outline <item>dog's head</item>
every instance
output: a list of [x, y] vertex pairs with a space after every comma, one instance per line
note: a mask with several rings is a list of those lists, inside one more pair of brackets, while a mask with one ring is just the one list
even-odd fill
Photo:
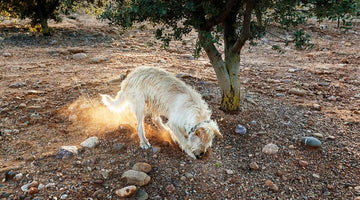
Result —
[[210, 120], [199, 123], [191, 129], [188, 139], [188, 145], [191, 151], [187, 154], [192, 154], [191, 157], [194, 157], [198, 159], [204, 156], [208, 149], [212, 144], [213, 138], [216, 136], [223, 138], [222, 134], [219, 131], [219, 130], [218, 126], [216, 122], [211, 120]]

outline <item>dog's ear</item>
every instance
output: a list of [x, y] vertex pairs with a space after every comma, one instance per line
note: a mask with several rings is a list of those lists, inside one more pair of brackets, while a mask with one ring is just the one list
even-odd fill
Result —
[[223, 139], [223, 136], [220, 132], [218, 126], [216, 122], [212, 120], [211, 122], [212, 128], [214, 132], [214, 135], [222, 139]]
[[223, 136], [218, 129], [217, 127], [215, 130], [214, 128], [214, 134], [221, 139], [223, 139]]
[[194, 134], [195, 134], [197, 137], [202, 138], [205, 131], [206, 130], [202, 127], [198, 128], [197, 128]]

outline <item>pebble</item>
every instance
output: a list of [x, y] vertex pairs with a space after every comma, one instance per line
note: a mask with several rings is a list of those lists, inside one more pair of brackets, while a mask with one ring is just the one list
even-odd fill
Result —
[[335, 140], [337, 138], [334, 136], [328, 135], [330, 136], [325, 137], [330, 140]]
[[139, 189], [135, 197], [136, 200], [147, 200], [149, 197], [148, 193], [144, 190], [140, 189]]
[[27, 192], [29, 188], [27, 187], [32, 183], [28, 183], [26, 184], [22, 186], [21, 185], [21, 189], [23, 192]]
[[313, 109], [320, 111], [321, 110], [321, 106], [318, 104], [313, 104]]
[[288, 90], [288, 91], [289, 94], [293, 94], [298, 96], [302, 96], [306, 95], [307, 91], [302, 89], [294, 88], [292, 88]]
[[309, 163], [308, 162], [303, 160], [299, 160], [299, 164], [300, 166], [305, 167], [309, 165]]
[[19, 173], [15, 175], [14, 178], [14, 179], [18, 181], [22, 179], [24, 175], [21, 173]]
[[322, 82], [317, 84], [320, 86], [328, 86], [330, 84], [326, 82]]
[[170, 184], [166, 186], [165, 189], [169, 194], [170, 192], [170, 194], [174, 192], [176, 188], [175, 187], [173, 184]]
[[268, 154], [276, 154], [278, 152], [279, 148], [276, 144], [270, 143], [266, 145], [265, 145], [262, 150], [263, 153]]
[[235, 132], [239, 134], [246, 134], [247, 130], [244, 126], [238, 124], [235, 129]]
[[66, 159], [78, 154], [78, 150], [76, 146], [61, 146], [59, 149], [59, 150], [55, 157], [61, 159]]
[[281, 93], [277, 93], [276, 96], [279, 97], [285, 97], [285, 94]]
[[234, 171], [230, 169], [227, 169], [226, 172], [229, 176], [230, 175], [234, 174]]
[[121, 143], [117, 143], [115, 144], [114, 144], [112, 149], [114, 150], [112, 151], [119, 152], [125, 149], [125, 145], [124, 145]]
[[265, 185], [271, 189], [272, 191], [277, 192], [279, 191], [279, 189], [277, 185], [275, 184], [270, 180], [266, 180], [265, 183]]
[[321, 146], [321, 141], [316, 138], [312, 137], [303, 137], [301, 140], [301, 144], [308, 147], [312, 147], [317, 148]]
[[67, 199], [68, 197], [68, 195], [66, 194], [62, 194], [64, 195], [61, 195], [60, 199]]
[[34, 187], [36, 187], [37, 188], [39, 184], [39, 182], [38, 181], [35, 181], [31, 182], [28, 186], [29, 188]]
[[15, 172], [11, 170], [9, 171], [5, 174], [5, 181], [8, 181], [14, 178], [16, 174], [15, 173]]
[[146, 173], [133, 170], [129, 170], [125, 172], [124, 172], [121, 177], [122, 180], [127, 182], [127, 184], [132, 184], [140, 186], [142, 186], [146, 185], [150, 182], [151, 178]]
[[108, 179], [110, 174], [112, 171], [112, 170], [101, 169], [100, 172], [100, 173], [104, 179]]
[[150, 164], [143, 162], [139, 162], [135, 164], [132, 168], [132, 170], [140, 171], [141, 172], [148, 173], [152, 170], [152, 166]]
[[183, 58], [181, 59], [194, 60], [194, 57], [192, 55], [188, 54], [183, 54], [179, 57]]
[[135, 185], [132, 185], [125, 187], [121, 189], [119, 189], [115, 191], [116, 195], [120, 197], [125, 198], [132, 196], [137, 191], [137, 187]]
[[153, 146], [151, 149], [153, 153], [159, 153], [161, 151], [161, 147], [157, 146]]
[[18, 83], [14, 83], [8, 86], [11, 88], [20, 88], [26, 86], [26, 83], [22, 82], [16, 82]]
[[190, 179], [194, 177], [191, 173], [187, 172], [186, 171], [185, 176], [186, 178]]
[[259, 169], [259, 165], [254, 161], [249, 164], [251, 165], [249, 165], [252, 170], [258, 170]]
[[99, 143], [99, 141], [97, 137], [89, 137], [89, 138], [82, 142], [80, 145], [84, 147], [93, 148]]
[[55, 45], [59, 42], [56, 40], [52, 40], [50, 43], [50, 45]]
[[314, 176], [312, 177], [319, 179], [320, 177], [320, 175], [315, 173], [311, 175]]
[[40, 191], [35, 187], [30, 187], [28, 191], [27, 190], [27, 194], [31, 194], [30, 195], [38, 193]]
[[107, 58], [101, 57], [94, 57], [90, 59], [90, 62], [96, 64], [101, 63], [107, 60], [105, 59]]
[[49, 184], [45, 185], [45, 188], [54, 188], [56, 185], [56, 183], [47, 183]]
[[3, 55], [5, 57], [12, 57], [12, 54], [7, 52], [4, 52]]
[[323, 134], [319, 133], [314, 133], [312, 134], [314, 137], [323, 138], [324, 137]]
[[356, 98], [360, 98], [360, 93], [359, 93], [354, 96]]
[[87, 54], [83, 53], [77, 53], [73, 55], [72, 58], [75, 59], [79, 60], [82, 59], [87, 58]]

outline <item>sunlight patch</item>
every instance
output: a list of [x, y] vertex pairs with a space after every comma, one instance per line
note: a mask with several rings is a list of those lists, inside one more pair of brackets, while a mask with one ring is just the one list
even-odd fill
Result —
[[128, 109], [126, 105], [121, 109], [121, 113], [116, 112], [112, 112], [104, 105], [100, 101], [86, 98], [87, 97], [79, 97], [78, 99], [61, 111], [61, 113], [65, 114], [68, 118], [75, 126], [79, 126], [83, 127], [87, 132], [94, 133], [103, 133], [107, 131], [113, 131], [117, 129], [120, 125], [124, 124], [129, 125], [132, 127], [136, 127], [136, 119], [132, 112]]
[[[118, 106], [116, 110], [109, 110], [100, 100], [96, 99], [91, 99], [81, 96], [76, 100], [62, 110], [61, 109], [60, 113], [65, 115], [72, 123], [72, 125], [88, 135], [100, 135], [106, 132], [112, 132], [121, 129], [129, 129], [132, 133], [128, 136], [137, 140], [138, 140], [136, 129], [137, 123], [135, 115], [131, 112], [127, 102], [122, 105]], [[146, 124], [145, 127], [146, 136], [151, 140], [159, 142], [166, 142], [172, 145], [172, 140], [170, 135], [167, 130], [159, 130], [148, 124]]]

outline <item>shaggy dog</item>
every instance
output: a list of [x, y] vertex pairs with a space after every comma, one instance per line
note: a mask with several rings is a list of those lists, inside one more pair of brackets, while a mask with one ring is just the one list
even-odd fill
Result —
[[[212, 145], [212, 141], [215, 135], [222, 137], [216, 122], [210, 119], [211, 113], [206, 103], [196, 91], [168, 72], [156, 68], [146, 67], [140, 67], [128, 74], [121, 84], [121, 89], [114, 99], [107, 95], [101, 95], [103, 103], [113, 112], [120, 112], [124, 104], [128, 105], [137, 118], [137, 130], [140, 141], [141, 148], [148, 149], [150, 144], [145, 136], [144, 129], [144, 121], [145, 111], [151, 113], [153, 122], [161, 129], [165, 129], [170, 133], [172, 140], [176, 142], [189, 156], [195, 159], [200, 158], [205, 154], [208, 148]], [[163, 124], [161, 116], [168, 118], [167, 125]]]

